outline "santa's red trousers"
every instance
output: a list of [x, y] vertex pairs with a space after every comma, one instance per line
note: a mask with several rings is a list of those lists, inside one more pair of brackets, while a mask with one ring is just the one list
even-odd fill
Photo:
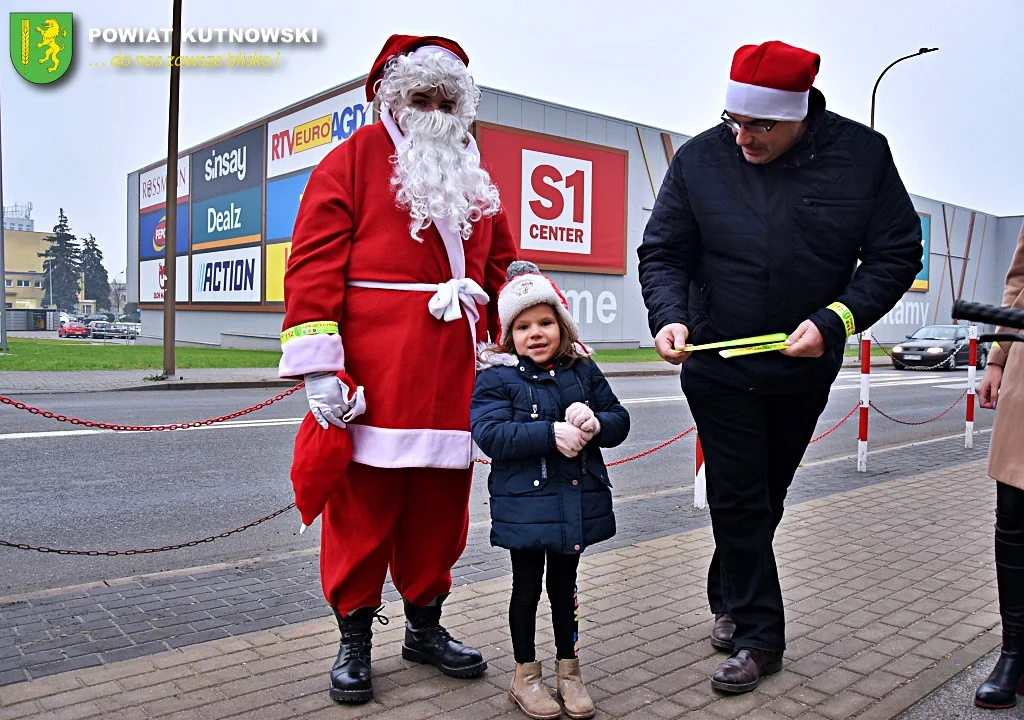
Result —
[[385, 469], [354, 463], [349, 463], [346, 482], [329, 500], [322, 515], [321, 562], [322, 587], [327, 602], [344, 616], [364, 606], [376, 608], [381, 604], [382, 590], [389, 566], [394, 585], [403, 597], [419, 607], [451, 590], [451, 569], [465, 549], [469, 523], [469, 502], [473, 469], [449, 470], [429, 468]]

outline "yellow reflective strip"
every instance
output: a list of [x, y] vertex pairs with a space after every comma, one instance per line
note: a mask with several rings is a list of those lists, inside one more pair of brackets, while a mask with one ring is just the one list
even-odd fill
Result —
[[837, 314], [843, 322], [847, 338], [855, 332], [855, 325], [854, 316], [847, 306], [839, 302], [834, 302], [826, 307]]
[[788, 345], [784, 342], [776, 342], [774, 343], [768, 343], [747, 347], [723, 349], [718, 352], [723, 358], [727, 358], [747, 355], [785, 349]]
[[322, 334], [338, 334], [338, 323], [331, 321], [315, 321], [302, 324], [288, 329], [281, 333], [281, 343], [283, 344], [293, 339], [304, 336]]

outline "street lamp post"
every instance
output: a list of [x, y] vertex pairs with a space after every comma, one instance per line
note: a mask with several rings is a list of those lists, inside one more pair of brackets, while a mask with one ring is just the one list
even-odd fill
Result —
[[920, 48], [917, 52], [900, 58], [889, 64], [882, 72], [877, 79], [872, 92], [870, 115], [870, 126], [874, 129], [875, 113], [875, 99], [877, 90], [882, 78], [890, 68], [902, 61], [938, 50], [938, 48]]
[[[938, 48], [928, 48], [922, 47], [915, 53], [899, 58], [891, 63], [881, 72], [876, 81], [872, 91], [870, 111], [870, 127], [874, 130], [875, 122], [875, 103], [877, 90], [883, 76], [894, 66], [902, 61], [938, 50]], [[861, 341], [863, 334], [862, 332], [858, 334], [858, 359], [862, 359], [862, 352], [863, 346]]]

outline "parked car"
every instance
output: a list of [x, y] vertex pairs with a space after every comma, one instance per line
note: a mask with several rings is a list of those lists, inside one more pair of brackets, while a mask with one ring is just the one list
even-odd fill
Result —
[[[951, 369], [969, 364], [969, 328], [965, 326], [947, 325], [928, 325], [907, 336], [906, 340], [892, 348], [893, 367], [897, 369], [905, 369], [909, 367]], [[983, 343], [978, 343], [976, 364], [979, 369], [983, 369], [987, 366], [988, 347]]]
[[138, 334], [134, 326], [126, 323], [112, 323], [107, 330], [107, 337], [113, 337], [125, 339], [135, 339]]
[[58, 337], [65, 338], [77, 337], [84, 338], [88, 337], [89, 331], [86, 325], [80, 322], [70, 320], [62, 325], [58, 331]]
[[90, 338], [99, 338], [112, 337], [110, 330], [110, 323], [106, 321], [90, 321], [87, 326]]

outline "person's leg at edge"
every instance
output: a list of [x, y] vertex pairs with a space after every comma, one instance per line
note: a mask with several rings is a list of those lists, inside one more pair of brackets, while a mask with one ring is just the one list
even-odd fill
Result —
[[975, 704], [980, 707], [994, 709], [1010, 708], [1016, 705], [1016, 696], [1024, 690], [1024, 597], [1024, 490], [996, 481], [995, 557], [999, 605], [1002, 627], [1002, 642], [1000, 655], [991, 673], [976, 691]]
[[465, 549], [469, 524], [469, 501], [473, 468], [454, 470], [415, 468], [404, 470], [408, 477], [408, 485], [396, 528], [390, 569], [395, 586], [403, 598], [406, 616], [406, 632], [402, 652], [404, 659], [433, 665], [449, 676], [463, 678], [477, 676], [486, 670], [487, 664], [479, 651], [454, 639], [440, 621], [443, 606], [452, 586], [451, 570]]
[[375, 619], [385, 624], [388, 620], [379, 614], [382, 590], [392, 549], [395, 528], [405, 489], [403, 478], [392, 471], [350, 462], [344, 483], [329, 500], [321, 517], [321, 581], [325, 598], [333, 610], [341, 633], [339, 652], [330, 674], [330, 697], [339, 702], [361, 703], [370, 700], [373, 694], [371, 675], [372, 624]]

